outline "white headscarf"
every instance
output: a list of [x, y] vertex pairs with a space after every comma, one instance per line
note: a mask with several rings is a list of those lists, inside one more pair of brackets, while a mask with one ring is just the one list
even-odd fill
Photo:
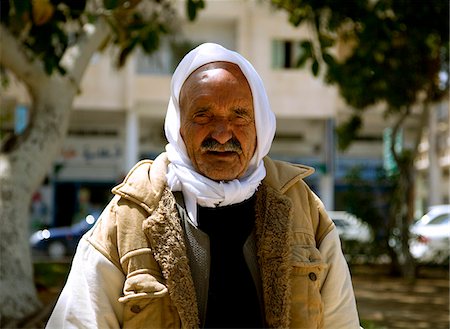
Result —
[[[180, 62], [173, 75], [171, 85], [171, 95], [165, 120], [165, 133], [169, 143], [166, 147], [168, 158], [170, 162], [167, 175], [168, 186], [173, 191], [182, 191], [184, 196], [188, 214], [192, 222], [197, 226], [197, 203], [201, 206], [209, 207], [222, 206], [238, 203], [250, 198], [255, 192], [266, 173], [262, 158], [268, 154], [274, 137], [276, 125], [275, 116], [272, 111], [261, 79], [251, 64], [239, 54], [214, 43], [205, 43], [190, 51]], [[180, 117], [179, 98], [181, 89], [185, 81], [193, 71], [206, 64], [219, 61], [230, 62], [238, 65], [249, 83], [252, 92], [257, 140], [257, 146], [248, 168], [241, 178], [225, 182], [220, 182], [209, 179], [196, 171], [187, 153], [186, 147], [180, 133]]]

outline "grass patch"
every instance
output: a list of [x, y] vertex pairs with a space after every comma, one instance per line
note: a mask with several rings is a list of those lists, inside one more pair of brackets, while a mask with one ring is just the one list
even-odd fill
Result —
[[371, 321], [367, 320], [361, 320], [361, 327], [364, 329], [387, 329], [387, 327], [381, 326]]
[[38, 287], [46, 287], [44, 288], [58, 287], [62, 286], [65, 282], [70, 268], [71, 263], [59, 263], [44, 262], [40, 263], [34, 263], [34, 275], [35, 285]]

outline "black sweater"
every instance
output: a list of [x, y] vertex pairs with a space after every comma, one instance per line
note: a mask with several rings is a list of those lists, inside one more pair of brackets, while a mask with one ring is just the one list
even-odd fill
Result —
[[254, 282], [244, 259], [243, 246], [246, 240], [253, 230], [255, 218], [253, 197], [241, 203], [223, 207], [212, 208], [198, 207], [198, 218], [199, 228], [209, 236], [210, 240], [211, 264], [207, 310], [205, 328], [262, 328], [261, 312]]

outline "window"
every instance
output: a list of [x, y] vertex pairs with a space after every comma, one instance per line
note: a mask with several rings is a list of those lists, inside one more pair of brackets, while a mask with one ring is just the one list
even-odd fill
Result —
[[428, 225], [437, 225], [448, 224], [450, 221], [450, 214], [443, 214], [436, 217], [429, 222]]
[[197, 44], [189, 41], [176, 41], [165, 39], [161, 41], [160, 49], [149, 55], [141, 51], [137, 54], [137, 62], [136, 69], [138, 74], [152, 74], [169, 75], [173, 73], [176, 67], [185, 54], [192, 49], [197, 46]]
[[301, 53], [300, 41], [284, 40], [272, 40], [272, 68], [277, 69], [288, 69], [297, 68], [297, 62], [300, 57]]
[[213, 42], [218, 43], [229, 49], [235, 49], [237, 36], [237, 22], [233, 19], [199, 19], [192, 23], [183, 24], [181, 31], [175, 35], [162, 38], [158, 50], [149, 55], [141, 51], [137, 54], [136, 67], [137, 74], [161, 75], [171, 75], [185, 54], [202, 43], [207, 42]]

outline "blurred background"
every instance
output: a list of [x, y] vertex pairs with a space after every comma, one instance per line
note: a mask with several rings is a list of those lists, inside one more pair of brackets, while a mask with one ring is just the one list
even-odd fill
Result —
[[[27, 208], [26, 218], [20, 225], [26, 232], [26, 247], [31, 248], [32, 272], [39, 299], [50, 310], [64, 281], [79, 239], [94, 223], [112, 196], [110, 191], [139, 159], [152, 159], [164, 150], [166, 142], [163, 127], [169, 96], [171, 74], [186, 52], [203, 42], [216, 42], [245, 56], [260, 74], [277, 118], [277, 132], [270, 154], [273, 158], [313, 166], [317, 172], [306, 180], [324, 203], [341, 236], [343, 250], [351, 268], [361, 320], [366, 328], [449, 328], [448, 279], [450, 220], [450, 126], [448, 88], [448, 2], [443, 0], [426, 3], [399, 1], [397, 5], [387, 1], [334, 2], [233, 0], [148, 1], [145, 6], [139, 1], [22, 1], [2, 1], [2, 46], [1, 61], [2, 74], [0, 130], [2, 140], [1, 177], [3, 186], [20, 186], [24, 176], [33, 183], [27, 189], [30, 194], [9, 208]], [[83, 36], [96, 34], [95, 23], [109, 9], [108, 28], [97, 45], [86, 51], [83, 67], [77, 66], [77, 52], [73, 64], [68, 50], [83, 52]], [[26, 318], [37, 326], [45, 320], [20, 311], [23, 316], [13, 321], [19, 327]], [[21, 53], [9, 54], [15, 47], [24, 48], [24, 65], [20, 63]], [[2, 222], [10, 214], [3, 194]], [[45, 69], [39, 74], [29, 74], [36, 63]], [[4, 309], [3, 319], [15, 318]], [[159, 23], [149, 30], [148, 20]], [[31, 167], [41, 167], [35, 177]], [[40, 131], [30, 143], [33, 130]], [[10, 259], [4, 256], [2, 266]], [[47, 152], [45, 145], [54, 145]]]

